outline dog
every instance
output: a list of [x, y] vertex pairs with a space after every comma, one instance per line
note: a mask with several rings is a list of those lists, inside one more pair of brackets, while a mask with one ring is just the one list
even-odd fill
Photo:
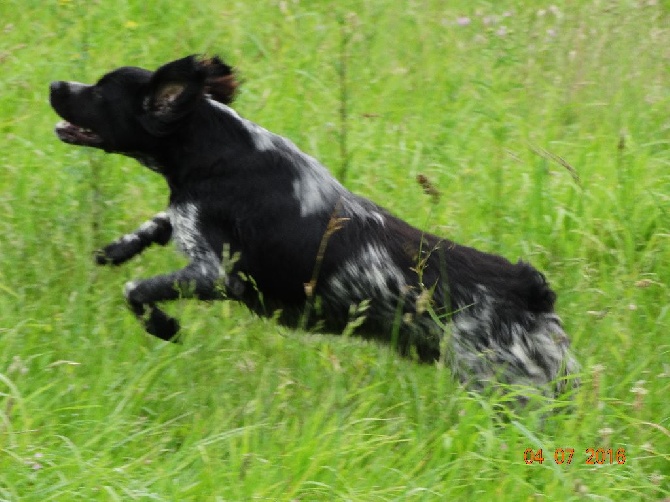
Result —
[[498, 384], [525, 385], [552, 396], [577, 385], [578, 363], [569, 348], [569, 340], [554, 309], [556, 296], [542, 273], [523, 261], [515, 262], [418, 230], [376, 204], [347, 190], [325, 167], [288, 140], [244, 118], [231, 108], [238, 85], [234, 69], [217, 57], [205, 58], [193, 55], [163, 65], [155, 71], [126, 66], [107, 73], [94, 86], [60, 80], [50, 84], [50, 104], [62, 119], [54, 131], [64, 143], [96, 148], [130, 157], [164, 177], [170, 192], [168, 209], [95, 253], [98, 265], [120, 265], [154, 244], [164, 245], [172, 240], [190, 261], [182, 270], [126, 283], [124, 291], [127, 304], [149, 334], [172, 342], [178, 337], [179, 323], [158, 307], [160, 303], [185, 298], [205, 300], [229, 299], [242, 302], [258, 315], [275, 317], [286, 326], [337, 333], [350, 329], [365, 337], [392, 343], [401, 353], [425, 362], [445, 362], [460, 381], [477, 390]]

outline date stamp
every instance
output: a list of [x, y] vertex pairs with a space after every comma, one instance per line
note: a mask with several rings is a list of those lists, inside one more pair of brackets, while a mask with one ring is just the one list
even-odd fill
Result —
[[[583, 457], [579, 453], [575, 456], [575, 448], [563, 448], [559, 447], [554, 450], [553, 455], [554, 462], [559, 465], [577, 463], [581, 463], [584, 465], [593, 465], [616, 464], [622, 465], [626, 463], [626, 454], [624, 448], [607, 448], [603, 447], [595, 448], [586, 448]], [[537, 450], [530, 448], [524, 450], [524, 462], [529, 465], [537, 463], [542, 464], [546, 461], [551, 461], [551, 457], [545, 458], [544, 453], [542, 448]]]

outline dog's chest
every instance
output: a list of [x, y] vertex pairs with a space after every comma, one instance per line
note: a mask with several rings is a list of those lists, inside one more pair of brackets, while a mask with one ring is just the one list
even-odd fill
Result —
[[184, 203], [180, 204], [172, 205], [168, 208], [168, 213], [172, 227], [172, 238], [178, 249], [190, 258], [195, 258], [203, 244], [198, 227], [198, 209], [196, 205], [192, 203]]

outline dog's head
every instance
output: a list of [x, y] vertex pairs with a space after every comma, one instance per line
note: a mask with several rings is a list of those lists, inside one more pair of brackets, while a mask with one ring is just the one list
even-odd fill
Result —
[[57, 124], [55, 131], [60, 140], [70, 144], [100, 148], [106, 151], [131, 154], [143, 152], [145, 145], [156, 143], [178, 129], [205, 96], [225, 104], [232, 102], [237, 85], [232, 68], [216, 57], [205, 59], [194, 56], [189, 56], [164, 65], [154, 72], [134, 67], [123, 67], [106, 74], [94, 86], [73, 82], [57, 81], [50, 84], [50, 102], [53, 108], [64, 120]]

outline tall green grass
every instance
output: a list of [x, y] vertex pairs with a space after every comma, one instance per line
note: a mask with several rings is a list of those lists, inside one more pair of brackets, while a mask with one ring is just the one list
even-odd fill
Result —
[[[583, 500], [649, 500], [670, 498], [670, 332], [668, 279], [670, 275], [670, 5], [667, 1], [443, 2], [437, 0], [316, 2], [280, 1], [145, 2], [5, 1], [0, 6], [0, 451], [0, 500]], [[91, 252], [166, 206], [166, 188], [159, 178], [128, 159], [62, 145], [51, 132], [57, 118], [47, 104], [48, 82], [59, 79], [91, 81], [120, 64], [152, 67], [193, 52], [218, 53], [239, 68], [244, 84], [236, 107], [243, 115], [287, 136], [345, 178], [348, 187], [377, 201], [412, 223], [466, 244], [531, 261], [546, 273], [559, 294], [558, 308], [583, 366], [583, 385], [569, 407], [546, 402], [500, 419], [497, 398], [472, 395], [453, 382], [447, 369], [422, 366], [398, 358], [390, 349], [348, 338], [297, 333], [253, 317], [237, 305], [181, 303], [168, 307], [181, 318], [186, 333], [184, 346], [168, 345], [147, 337], [122, 304], [122, 283], [182, 266], [184, 260], [168, 250], [152, 250], [120, 269], [97, 269], [92, 265]], [[625, 448], [626, 464], [587, 465], [587, 448]], [[443, 193], [436, 204], [414, 182], [420, 173]], [[572, 464], [556, 464], [554, 450], [574, 448]], [[524, 463], [525, 449], [543, 450], [545, 462]]]

